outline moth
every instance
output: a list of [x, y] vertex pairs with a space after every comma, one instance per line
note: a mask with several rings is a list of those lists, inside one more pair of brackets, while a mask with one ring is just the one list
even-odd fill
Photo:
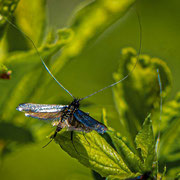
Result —
[[108, 130], [106, 126], [102, 123], [99, 122], [93, 118], [87, 113], [79, 109], [80, 105], [80, 101], [81, 101], [90, 97], [104, 90], [117, 84], [123, 80], [124, 80], [124, 78], [119, 81], [114, 83], [99, 90], [85, 97], [80, 99], [76, 98], [58, 81], [50, 71], [43, 60], [40, 55], [40, 57], [42, 62], [44, 66], [48, 72], [59, 85], [73, 98], [73, 101], [68, 105], [61, 105], [41, 104], [37, 104], [29, 103], [21, 104], [15, 109], [17, 110], [25, 113], [25, 116], [44, 120], [49, 120], [53, 121], [52, 125], [57, 127], [54, 133], [51, 137], [51, 141], [48, 144], [55, 138], [58, 132], [65, 128], [69, 131], [71, 131], [71, 139], [73, 143], [73, 131], [79, 131], [86, 132], [86, 133], [91, 131], [94, 130], [101, 134], [103, 134]]
[[44, 120], [51, 120], [53, 121], [52, 125], [57, 127], [56, 128], [54, 135], [50, 138], [54, 139], [59, 131], [64, 128], [65, 128], [69, 131], [71, 131], [71, 138], [73, 135], [73, 131], [78, 131], [89, 132], [93, 130], [97, 131], [97, 132], [102, 134], [106, 132], [107, 131], [107, 127], [93, 118], [87, 113], [86, 113], [79, 109], [80, 103], [80, 101], [89, 97], [97, 93], [98, 92], [102, 91], [106, 88], [104, 88], [90, 95], [80, 99], [76, 98], [58, 81], [50, 71], [43, 60], [40, 55], [40, 57], [44, 66], [48, 72], [59, 85], [73, 98], [73, 101], [68, 105], [59, 105], [41, 104], [37, 104], [29, 103], [21, 104], [15, 109], [22, 112], [25, 112], [25, 116]]
[[37, 104], [29, 103], [21, 104], [16, 108], [17, 110], [25, 113], [25, 116], [44, 120], [51, 120], [54, 127], [56, 125], [56, 129], [54, 133], [51, 137], [51, 141], [48, 144], [55, 138], [58, 132], [64, 128], [65, 128], [69, 131], [71, 131], [71, 140], [73, 136], [73, 131], [76, 131], [89, 132], [93, 130], [97, 131], [98, 133], [103, 134], [108, 130], [106, 126], [93, 118], [87, 113], [86, 113], [79, 109], [80, 105], [80, 101], [81, 101], [90, 97], [108, 88], [112, 87], [128, 78], [129, 76], [134, 70], [139, 60], [139, 56], [141, 51], [141, 37], [142, 35], [141, 30], [141, 26], [140, 21], [138, 15], [138, 19], [140, 30], [140, 41], [139, 50], [137, 54], [137, 59], [132, 69], [125, 77], [120, 80], [101, 89], [83, 98], [75, 98], [54, 76], [46, 65], [37, 48], [32, 39], [21, 30], [19, 28], [6, 18], [5, 19], [8, 23], [23, 34], [32, 44], [42, 62], [42, 63], [48, 72], [55, 81], [73, 98], [73, 101], [68, 105], [59, 105], [41, 104]]
[[36, 104], [30, 103], [20, 104], [16, 109], [19, 111], [25, 112], [25, 116], [44, 120], [51, 120], [53, 121], [52, 125], [57, 127], [56, 128], [54, 135], [50, 138], [54, 139], [59, 131], [64, 128], [65, 128], [72, 133], [71, 138], [73, 135], [73, 131], [76, 131], [89, 132], [93, 130], [97, 131], [97, 132], [102, 134], [106, 132], [107, 131], [107, 127], [93, 118], [87, 113], [86, 113], [79, 109], [80, 103], [80, 99], [74, 99], [71, 104], [67, 105], [60, 105], [40, 104]]

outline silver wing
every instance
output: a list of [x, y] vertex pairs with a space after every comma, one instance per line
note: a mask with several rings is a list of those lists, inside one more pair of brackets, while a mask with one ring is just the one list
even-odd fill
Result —
[[28, 103], [24, 103], [26, 104], [21, 104], [15, 109], [22, 112], [34, 112], [34, 113], [38, 112], [36, 113], [41, 112], [58, 112], [63, 111], [66, 107], [67, 109], [68, 105], [57, 105], [51, 104], [53, 105], [49, 104], [38, 104]]
[[38, 104], [28, 103], [24, 103], [26, 104], [21, 104], [15, 109], [22, 112], [25, 112], [25, 116], [29, 117], [38, 118], [36, 119], [51, 120], [55, 120], [60, 118], [62, 114], [62, 112], [69, 106], [67, 105], [58, 105], [42, 104]]

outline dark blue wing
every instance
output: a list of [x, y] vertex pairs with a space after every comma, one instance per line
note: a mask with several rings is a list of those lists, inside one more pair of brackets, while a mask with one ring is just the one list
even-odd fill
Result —
[[74, 116], [76, 119], [78, 121], [85, 125], [87, 127], [93, 130], [97, 131], [97, 132], [102, 134], [107, 131], [107, 127], [103, 124], [97, 121], [91, 117], [86, 113], [78, 109], [78, 110], [75, 111]]

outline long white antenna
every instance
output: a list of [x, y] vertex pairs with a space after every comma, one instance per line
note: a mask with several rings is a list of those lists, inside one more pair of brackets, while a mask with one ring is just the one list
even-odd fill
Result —
[[138, 19], [139, 27], [139, 34], [140, 38], [139, 45], [139, 49], [137, 55], [137, 60], [132, 69], [125, 77], [118, 81], [114, 83], [99, 90], [83, 98], [79, 99], [80, 101], [88, 98], [100, 92], [105, 90], [106, 89], [111, 87], [123, 81], [129, 77], [132, 73], [134, 70], [136, 66], [139, 61], [139, 57], [141, 53], [142, 45], [142, 28], [139, 14], [136, 9], [136, 14]]
[[30, 41], [35, 49], [37, 54], [41, 60], [44, 66], [47, 71], [51, 76], [57, 83], [58, 85], [59, 83], [59, 86], [65, 90], [72, 98], [73, 96], [73, 99], [76, 99], [63, 85], [58, 81], [50, 71], [46, 64], [45, 63], [38, 50], [35, 44], [31, 38], [24, 32], [20, 29], [14, 24], [5, 17], [3, 17], [7, 22], [17, 30], [22, 33], [25, 37], [26, 38]]

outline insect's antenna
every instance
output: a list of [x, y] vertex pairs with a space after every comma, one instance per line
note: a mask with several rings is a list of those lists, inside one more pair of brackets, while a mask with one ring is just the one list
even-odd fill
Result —
[[51, 76], [57, 83], [58, 85], [59, 83], [59, 86], [65, 90], [69, 95], [73, 97], [74, 100], [76, 98], [61, 84], [54, 76], [50, 71], [46, 64], [45, 63], [36, 46], [32, 39], [24, 32], [14, 24], [5, 17], [3, 17], [10, 25], [23, 34], [25, 38], [29, 40], [32, 44], [37, 54], [41, 60], [44, 66], [47, 71]]
[[139, 28], [139, 38], [140, 36], [139, 45], [139, 49], [137, 55], [137, 60], [132, 69], [127, 75], [120, 80], [101, 89], [83, 98], [79, 99], [80, 101], [88, 98], [102, 91], [103, 91], [108, 88], [112, 87], [128, 78], [133, 72], [136, 66], [139, 61], [140, 58], [139, 57], [141, 53], [142, 45], [142, 27], [139, 14], [137, 10], [138, 9], [135, 9], [138, 20]]
[[[41, 57], [41, 60], [43, 64], [47, 71], [51, 76], [63, 89], [72, 97], [74, 98], [72, 99], [76, 99], [63, 85], [58, 81], [50, 71], [46, 64], [45, 63]], [[38, 54], [39, 54], [39, 53], [38, 52]]]
[[160, 76], [159, 69], [157, 69], [158, 80], [160, 92], [160, 113], [159, 122], [160, 120], [159, 126], [159, 130], [157, 139], [156, 143], [156, 147], [155, 150], [156, 148], [156, 153], [158, 157], [159, 144], [160, 140], [160, 128], [162, 116], [162, 85]]

